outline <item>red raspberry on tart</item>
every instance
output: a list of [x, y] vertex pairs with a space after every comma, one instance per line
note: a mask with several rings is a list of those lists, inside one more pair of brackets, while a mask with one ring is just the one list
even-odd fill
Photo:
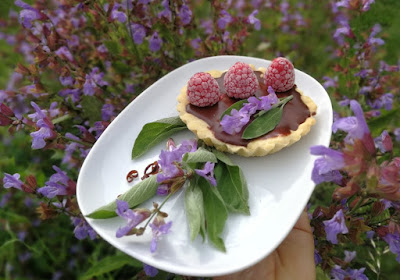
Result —
[[250, 66], [248, 64], [241, 62], [237, 62], [230, 68], [224, 77], [224, 86], [226, 90], [226, 94], [230, 97], [240, 99], [244, 99], [254, 95], [259, 86], [258, 83], [257, 78]]
[[189, 81], [187, 87], [187, 93], [190, 103], [196, 106], [200, 107], [211, 106], [215, 104], [219, 101], [220, 95], [218, 83], [216, 81], [209, 73], [200, 72], [192, 76]]
[[267, 86], [271, 86], [276, 92], [284, 92], [290, 90], [294, 85], [295, 78], [294, 67], [292, 63], [288, 59], [281, 57], [277, 57], [279, 58], [275, 58], [267, 69], [265, 75], [265, 82]]

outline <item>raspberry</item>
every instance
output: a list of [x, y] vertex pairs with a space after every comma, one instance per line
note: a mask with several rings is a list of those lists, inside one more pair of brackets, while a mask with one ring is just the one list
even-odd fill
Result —
[[209, 73], [199, 72], [192, 76], [188, 82], [187, 91], [188, 98], [190, 103], [196, 106], [200, 107], [211, 106], [217, 103], [220, 98], [220, 94], [219, 87], [217, 82]]
[[229, 69], [224, 78], [224, 85], [228, 96], [236, 98], [245, 99], [255, 94], [255, 93], [258, 88], [258, 81], [256, 75], [248, 64], [241, 62], [237, 62]]
[[287, 59], [282, 57], [278, 57], [273, 60], [271, 64], [267, 69], [265, 76], [265, 81], [267, 86], [271, 86], [276, 92], [282, 92], [290, 90], [294, 85], [295, 78], [294, 67], [292, 63]]

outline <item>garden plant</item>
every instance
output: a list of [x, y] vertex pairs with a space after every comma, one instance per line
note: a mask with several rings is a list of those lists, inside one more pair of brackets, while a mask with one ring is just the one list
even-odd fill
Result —
[[[103, 240], [88, 224], [79, 209], [76, 198], [76, 183], [80, 169], [92, 146], [118, 114], [144, 90], [169, 72], [193, 60], [215, 55], [244, 55], [271, 60], [278, 56], [286, 57], [298, 68], [314, 77], [324, 86], [330, 97], [334, 111], [331, 142], [329, 146], [313, 146], [309, 152], [315, 156], [314, 170], [309, 174], [316, 185], [307, 208], [315, 241], [315, 259], [317, 279], [400, 279], [400, 107], [399, 103], [400, 77], [400, 2], [396, 0], [231, 0], [227, 1], [145, 0], [1, 0], [0, 8], [0, 178], [0, 279], [190, 279], [190, 276], [177, 275], [151, 267], [122, 253]], [[121, 204], [120, 211], [127, 211], [126, 206]]]

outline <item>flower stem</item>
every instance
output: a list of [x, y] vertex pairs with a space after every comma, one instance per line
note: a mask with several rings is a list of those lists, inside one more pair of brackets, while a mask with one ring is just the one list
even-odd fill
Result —
[[292, 99], [293, 99], [293, 96], [291, 95], [289, 96], [288, 96], [284, 98], [278, 102], [272, 105], [270, 109], [268, 110], [262, 110], [258, 113], [254, 115], [255, 117], [256, 118], [261, 116], [270, 110], [271, 110], [275, 108], [281, 106], [279, 105], [284, 105]]

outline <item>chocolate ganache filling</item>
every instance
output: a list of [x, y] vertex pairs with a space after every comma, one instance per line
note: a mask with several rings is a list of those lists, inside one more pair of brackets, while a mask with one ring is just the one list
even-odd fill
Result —
[[[242, 139], [241, 136], [247, 125], [238, 133], [231, 135], [223, 131], [222, 127], [220, 124], [220, 117], [224, 111], [236, 102], [241, 100], [228, 97], [224, 86], [224, 73], [222, 76], [216, 79], [219, 85], [220, 92], [222, 97], [218, 103], [212, 106], [206, 107], [199, 107], [189, 104], [185, 107], [187, 112], [206, 122], [216, 138], [223, 142], [240, 146], [247, 146], [247, 144], [255, 139], [249, 140]], [[310, 112], [308, 108], [301, 99], [301, 95], [296, 89], [296, 84], [293, 88], [285, 92], [275, 93], [279, 99], [291, 95], [294, 97], [284, 106], [282, 118], [278, 125], [273, 130], [257, 139], [266, 139], [281, 136], [289, 135], [291, 131], [297, 130], [298, 126], [304, 122], [310, 116]], [[264, 82], [261, 71], [255, 71], [259, 84], [259, 88], [254, 95], [257, 97], [268, 95], [267, 88]]]

